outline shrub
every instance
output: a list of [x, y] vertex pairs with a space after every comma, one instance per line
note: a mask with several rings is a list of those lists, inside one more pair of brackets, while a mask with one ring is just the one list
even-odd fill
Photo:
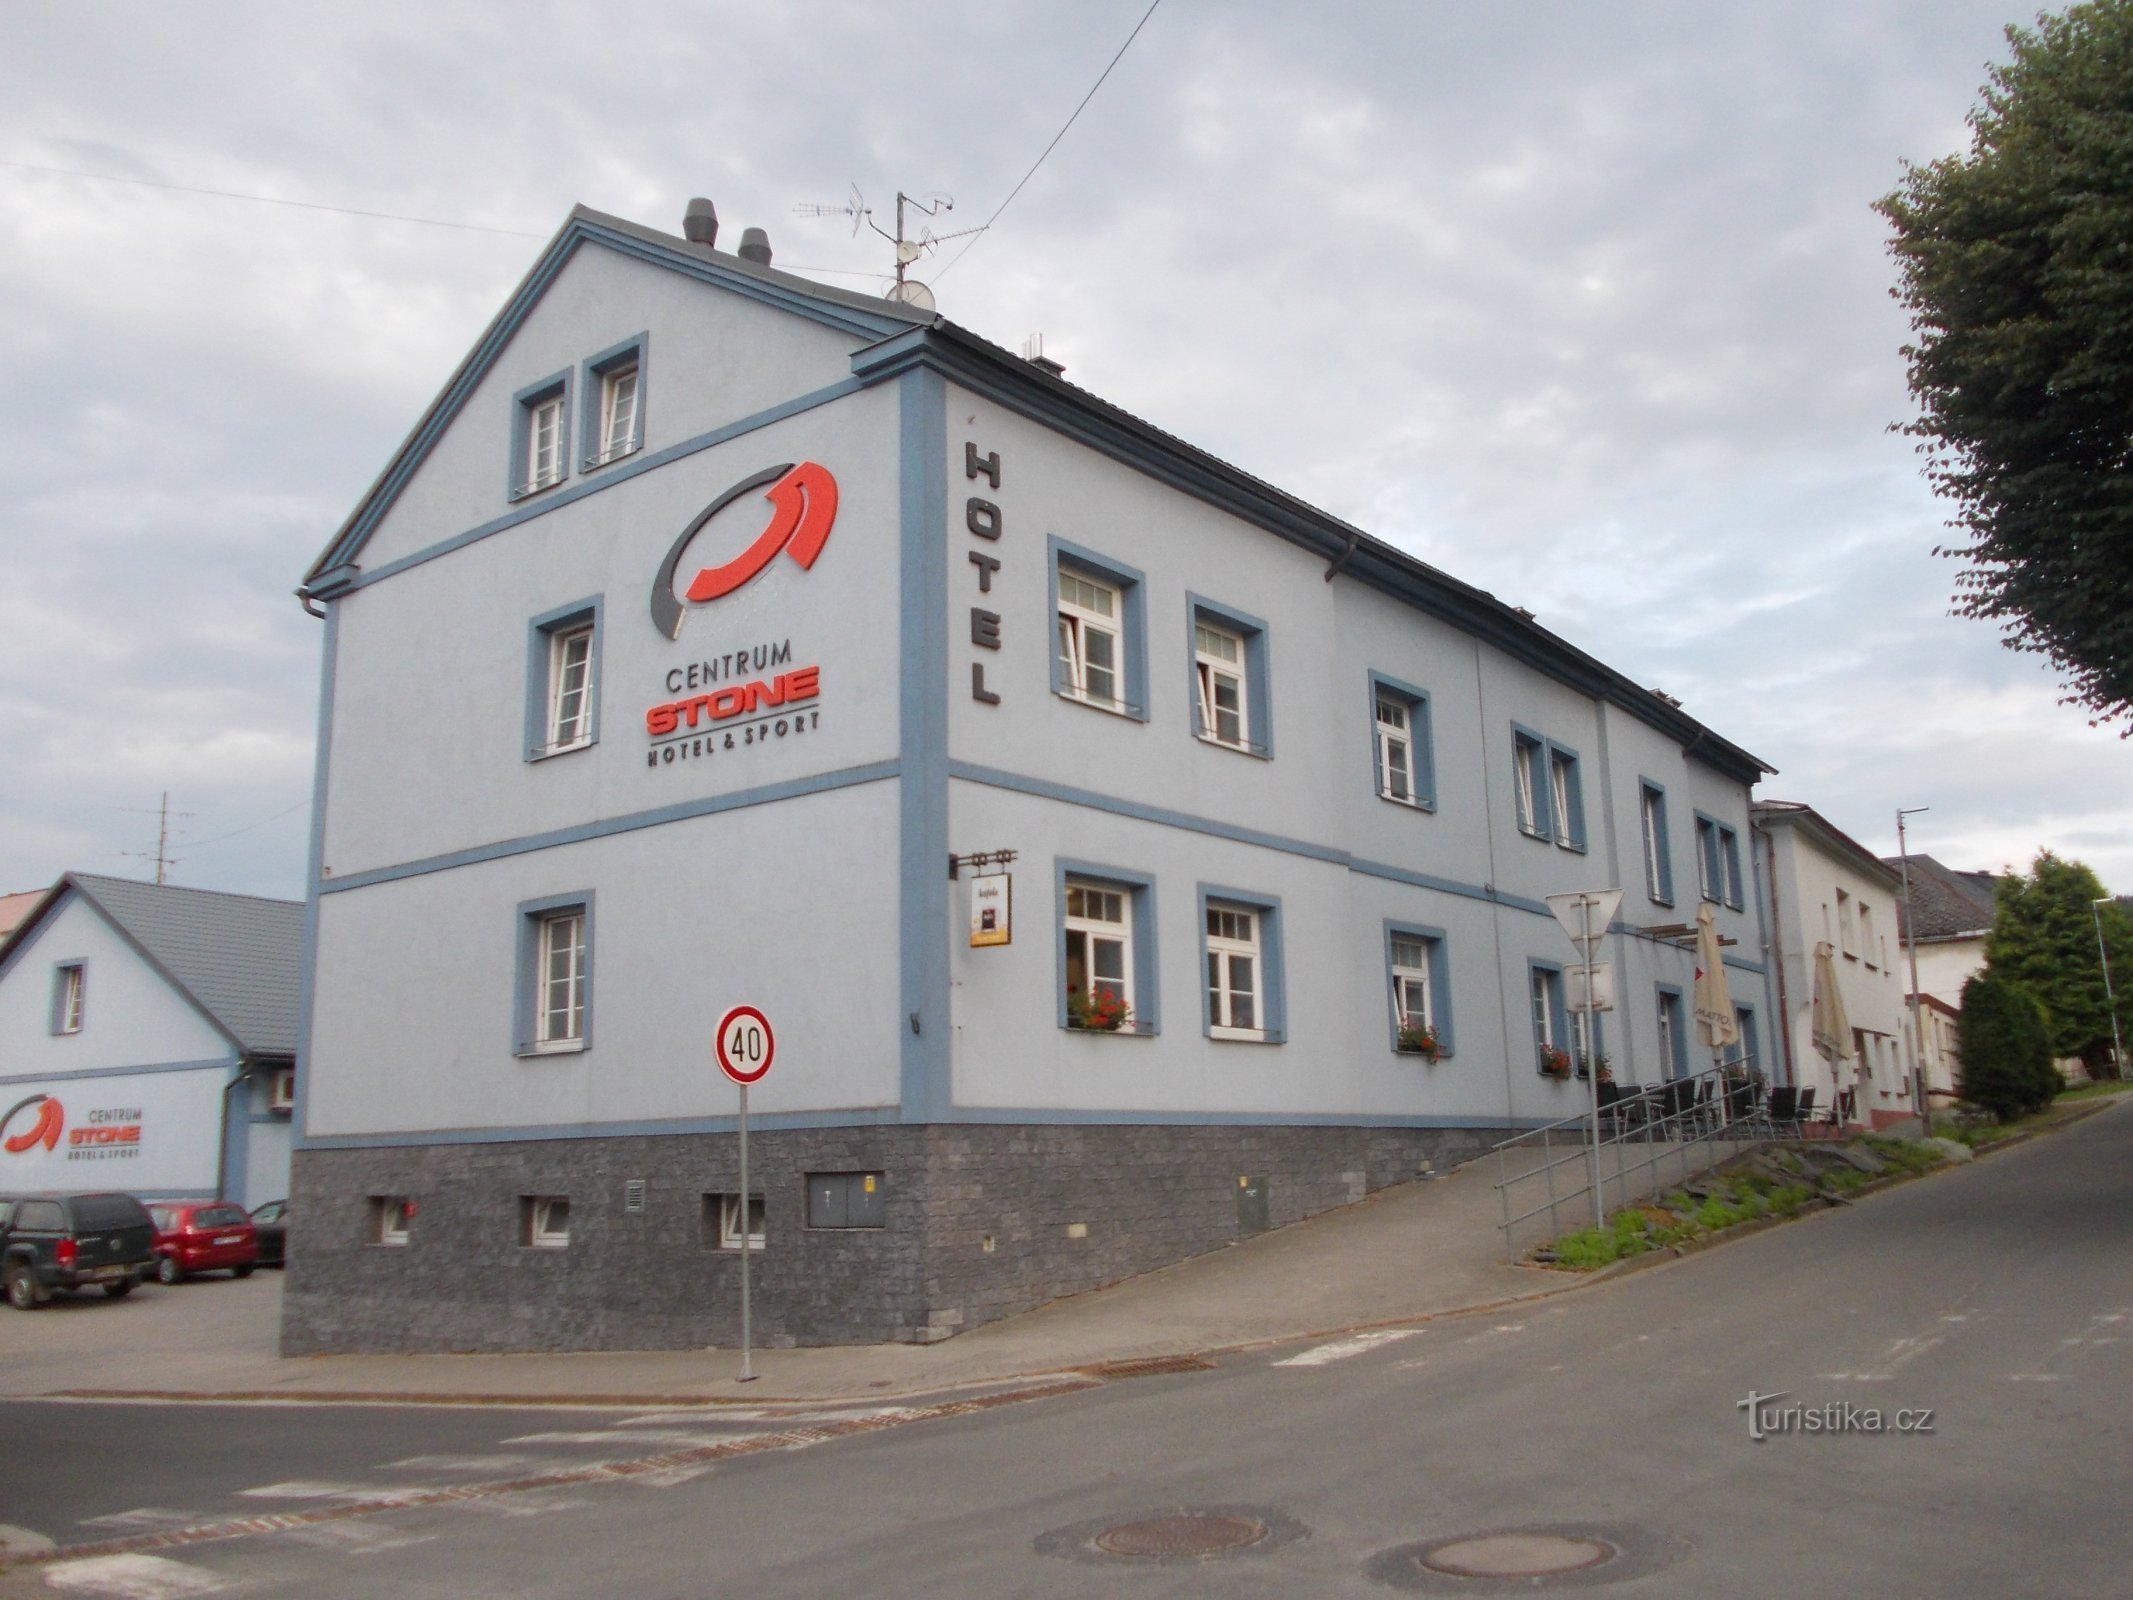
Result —
[[2041, 1005], [2024, 989], [1980, 973], [1965, 984], [1957, 1035], [1962, 1065], [1959, 1089], [1962, 1098], [1990, 1112], [2003, 1123], [2051, 1102], [2060, 1083], [2051, 1062], [2049, 1038]]

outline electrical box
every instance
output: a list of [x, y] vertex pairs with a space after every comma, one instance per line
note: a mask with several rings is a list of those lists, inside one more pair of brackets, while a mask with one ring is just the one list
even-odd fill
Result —
[[1270, 1225], [1267, 1188], [1265, 1179], [1241, 1174], [1237, 1181], [1237, 1224], [1240, 1235], [1267, 1231]]
[[807, 1226], [818, 1229], [883, 1228], [886, 1221], [886, 1187], [884, 1175], [878, 1172], [809, 1174]]

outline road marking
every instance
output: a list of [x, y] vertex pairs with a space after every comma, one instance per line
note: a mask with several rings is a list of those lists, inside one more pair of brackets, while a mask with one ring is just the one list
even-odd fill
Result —
[[285, 1539], [337, 1553], [360, 1556], [396, 1549], [434, 1540], [436, 1534], [410, 1532], [366, 1520], [319, 1524], [289, 1529], [282, 1535]]
[[1324, 1345], [1272, 1363], [1275, 1367], [1298, 1368], [1316, 1367], [1357, 1356], [1386, 1344], [1410, 1337], [1423, 1330], [1415, 1329], [1395, 1329], [1366, 1332]]
[[433, 1455], [412, 1457], [386, 1464], [385, 1470], [423, 1471], [446, 1473], [519, 1474], [535, 1470], [547, 1464], [550, 1458], [527, 1454], [493, 1454], [489, 1455]]
[[681, 1486], [711, 1472], [713, 1468], [706, 1464], [672, 1466], [644, 1473], [629, 1481], [646, 1486], [663, 1489]]
[[740, 1442], [770, 1436], [762, 1430], [739, 1432], [717, 1432], [651, 1429], [631, 1432], [549, 1432], [514, 1437], [501, 1441], [505, 1445], [568, 1444], [606, 1446], [648, 1444], [667, 1444], [690, 1448]]
[[199, 1522], [206, 1513], [190, 1511], [145, 1507], [114, 1514], [109, 1514], [82, 1520], [85, 1526], [123, 1529], [190, 1525]]
[[1822, 1373], [1817, 1376], [1826, 1381], [1879, 1382], [1892, 1380], [1901, 1368], [1940, 1345], [1944, 1341], [1937, 1337], [1899, 1338], [1889, 1344], [1875, 1368], [1863, 1371]]
[[348, 1500], [357, 1501], [390, 1500], [423, 1492], [422, 1489], [372, 1484], [293, 1481], [239, 1490], [238, 1495], [248, 1498], [304, 1500]]
[[218, 1592], [230, 1587], [230, 1582], [197, 1567], [153, 1555], [121, 1554], [50, 1563], [43, 1572], [47, 1586], [65, 1593], [108, 1597], [112, 1600], [174, 1600]]

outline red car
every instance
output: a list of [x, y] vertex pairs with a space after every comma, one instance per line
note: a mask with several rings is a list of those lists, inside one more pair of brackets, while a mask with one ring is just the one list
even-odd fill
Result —
[[197, 1272], [228, 1268], [236, 1278], [250, 1277], [257, 1263], [259, 1251], [256, 1230], [245, 1210], [231, 1202], [154, 1202], [148, 1207], [157, 1229], [153, 1244], [158, 1281], [170, 1286]]

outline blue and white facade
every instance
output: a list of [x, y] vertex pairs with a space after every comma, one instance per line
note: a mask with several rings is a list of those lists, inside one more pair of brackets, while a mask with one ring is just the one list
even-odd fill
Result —
[[229, 1199], [251, 1207], [288, 1194], [294, 1077], [293, 1056], [302, 907], [294, 903], [69, 873], [0, 945], [0, 1193], [124, 1191], [152, 1199]]
[[[1607, 1055], [1625, 1082], [1706, 1065], [1689, 1030], [1690, 956], [1635, 929], [1693, 921], [1700, 894], [1714, 901], [1743, 1008], [1769, 1013], [1747, 811], [1757, 760], [1498, 601], [1232, 469], [941, 319], [811, 284], [698, 243], [578, 210], [305, 581], [326, 630], [296, 1183], [303, 1234], [289, 1287], [286, 1349], [699, 1346], [733, 1338], [739, 1244], [754, 1233], [759, 1327], [770, 1341], [926, 1340], [1349, 1200], [1579, 1107], [1583, 1086], [1543, 1072], [1552, 1052]], [[1542, 897], [1620, 883], [1628, 894], [1608, 947], [1620, 999], [1594, 1043], [1573, 1036], [1563, 970], [1573, 955]], [[719, 1016], [745, 1002], [772, 1019], [775, 1067], [750, 1094], [754, 1207], [736, 1198], [735, 1093], [710, 1060]], [[973, 921], [999, 852], [1013, 852], [1005, 943]]]

